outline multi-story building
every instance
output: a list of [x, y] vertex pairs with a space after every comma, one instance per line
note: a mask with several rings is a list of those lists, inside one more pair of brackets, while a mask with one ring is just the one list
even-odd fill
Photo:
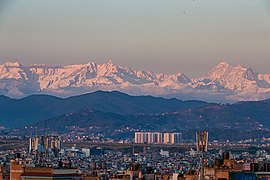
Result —
[[172, 138], [171, 133], [164, 133], [164, 137], [163, 142], [165, 144], [171, 144]]
[[79, 171], [75, 168], [64, 168], [58, 167], [60, 168], [45, 167], [37, 166], [29, 161], [22, 159], [19, 158], [15, 159], [11, 159], [10, 162], [10, 179], [13, 180], [41, 180], [48, 179], [55, 180], [53, 179], [70, 180], [77, 180], [81, 179], [81, 175]]
[[158, 144], [178, 144], [182, 142], [182, 133], [169, 133], [151, 132], [135, 132], [135, 137], [134, 142], [137, 143], [141, 143]]
[[171, 144], [178, 144], [182, 143], [182, 133], [171, 133]]

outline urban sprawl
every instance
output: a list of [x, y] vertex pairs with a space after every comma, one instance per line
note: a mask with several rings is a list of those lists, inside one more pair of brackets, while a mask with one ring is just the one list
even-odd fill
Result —
[[196, 180], [200, 179], [219, 180], [265, 180], [270, 179], [270, 168], [269, 139], [265, 139], [267, 146], [236, 144], [220, 144], [208, 141], [208, 132], [202, 130], [202, 132], [194, 132], [194, 142], [187, 142], [182, 139], [182, 133], [134, 132], [134, 142], [99, 142], [87, 144], [86, 141], [71, 141], [64, 136], [52, 135], [32, 136], [28, 137], [28, 141], [26, 146], [22, 148], [17, 148], [10, 150], [0, 150], [0, 179], [5, 180], [9, 179], [14, 180], [34, 180], [57, 179], [66, 180], [123, 179], [132, 180], [136, 179], [157, 180]]

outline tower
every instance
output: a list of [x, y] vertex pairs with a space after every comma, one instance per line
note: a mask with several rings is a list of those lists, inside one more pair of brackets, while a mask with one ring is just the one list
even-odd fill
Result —
[[200, 166], [200, 170], [202, 170], [201, 172], [202, 178], [204, 178], [204, 174], [205, 160], [205, 153], [207, 152], [208, 146], [208, 132], [204, 130], [203, 129], [201, 135], [200, 132], [196, 132], [196, 145], [198, 154], [201, 155]]

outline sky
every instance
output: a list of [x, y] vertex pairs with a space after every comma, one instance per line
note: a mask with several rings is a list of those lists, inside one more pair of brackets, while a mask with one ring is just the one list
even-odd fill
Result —
[[104, 63], [111, 59], [115, 64], [130, 67], [134, 69], [151, 70], [157, 72], [171, 73], [182, 72], [191, 77], [197, 77], [203, 75], [221, 61], [226, 61], [233, 65], [240, 64], [247, 67], [251, 67], [262, 73], [270, 73], [270, 0], [264, 0], [131, 0], [11, 0], [0, 0], [0, 63], [8, 61], [18, 61], [25, 65], [36, 64], [68, 65], [93, 61], [97, 63]]

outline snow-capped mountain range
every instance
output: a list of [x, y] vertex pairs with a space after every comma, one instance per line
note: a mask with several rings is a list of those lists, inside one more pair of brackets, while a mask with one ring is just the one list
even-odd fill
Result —
[[0, 65], [0, 94], [17, 98], [33, 94], [48, 94], [65, 97], [75, 95], [91, 92], [98, 90], [115, 90], [127, 93], [133, 95], [150, 95], [168, 97], [174, 97], [184, 99], [195, 99], [213, 101], [220, 101], [224, 102], [244, 100], [256, 100], [270, 98], [270, 74], [260, 74], [250, 68], [243, 67], [239, 65], [234, 67], [225, 62], [220, 63], [204, 76], [196, 79], [187, 77], [184, 73], [171, 74], [157, 73], [149, 71], [134, 70], [126, 67], [118, 66], [109, 61], [103, 64], [97, 64], [93, 62], [85, 64], [81, 64], [62, 66], [54, 66], [39, 64], [25, 66], [17, 62], [7, 62]]

